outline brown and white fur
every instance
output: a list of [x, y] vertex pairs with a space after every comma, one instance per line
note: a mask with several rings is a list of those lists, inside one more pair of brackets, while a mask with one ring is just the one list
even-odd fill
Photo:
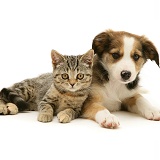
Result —
[[160, 111], [153, 107], [141, 94], [141, 89], [138, 84], [139, 78], [138, 76], [145, 62], [149, 59], [154, 60], [158, 66], [159, 64], [159, 57], [156, 49], [152, 42], [144, 36], [140, 36], [126, 32], [122, 31], [116, 31], [108, 30], [101, 33], [96, 36], [93, 41], [92, 47], [96, 53], [94, 61], [93, 70], [93, 78], [90, 95], [85, 103], [82, 113], [82, 117], [94, 120], [102, 126], [108, 128], [115, 128], [119, 126], [119, 121], [117, 117], [109, 112], [118, 111], [124, 109], [131, 112], [136, 113], [148, 119], [153, 120], [160, 120]]

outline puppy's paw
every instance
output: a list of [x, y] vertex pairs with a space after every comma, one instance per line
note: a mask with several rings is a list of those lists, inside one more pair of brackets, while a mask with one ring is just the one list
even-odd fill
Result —
[[144, 117], [150, 120], [152, 120], [159, 121], [160, 119], [160, 110], [152, 109], [154, 110], [146, 110], [143, 115]]
[[46, 113], [40, 112], [38, 116], [38, 121], [46, 123], [44, 122], [51, 122], [53, 119], [53, 115], [49, 113]]
[[118, 118], [112, 114], [106, 109], [104, 109], [106, 110], [98, 111], [95, 118], [96, 120], [102, 127], [107, 128], [117, 128], [120, 124]]
[[8, 114], [12, 114], [13, 115], [18, 113], [18, 109], [16, 105], [12, 103], [7, 103], [6, 105], [8, 112]]
[[73, 118], [66, 113], [67, 112], [62, 111], [57, 114], [57, 119], [58, 117], [59, 122], [64, 123], [69, 123], [72, 119]]

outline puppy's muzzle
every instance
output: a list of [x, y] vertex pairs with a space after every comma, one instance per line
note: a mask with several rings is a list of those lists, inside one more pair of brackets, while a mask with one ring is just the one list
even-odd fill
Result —
[[121, 73], [121, 75], [122, 79], [126, 81], [127, 80], [131, 77], [131, 72], [126, 70], [123, 70]]

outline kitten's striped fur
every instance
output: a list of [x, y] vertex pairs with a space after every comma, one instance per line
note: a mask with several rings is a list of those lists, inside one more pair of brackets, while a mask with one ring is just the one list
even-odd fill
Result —
[[19, 111], [30, 110], [39, 110], [38, 120], [42, 122], [47, 122], [52, 121], [53, 115], [57, 115], [59, 121], [64, 123], [69, 122], [73, 119], [77, 118], [79, 116], [83, 103], [87, 97], [89, 92], [89, 88], [91, 83], [92, 77], [93, 50], [89, 50], [86, 54], [75, 56], [63, 56], [56, 51], [52, 49], [51, 55], [53, 67], [53, 73], [49, 73], [43, 74], [38, 77], [30, 79], [27, 79], [21, 82], [16, 83], [12, 86], [8, 88], [4, 88], [1, 90], [0, 101], [0, 114], [15, 114]]

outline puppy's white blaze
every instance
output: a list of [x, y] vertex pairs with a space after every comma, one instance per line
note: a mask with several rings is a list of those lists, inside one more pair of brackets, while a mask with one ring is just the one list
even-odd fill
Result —
[[[128, 83], [134, 80], [135, 79], [137, 74], [135, 68], [136, 70], [135, 65], [135, 63], [133, 61], [131, 57], [131, 52], [132, 52], [135, 41], [136, 40], [132, 37], [130, 37], [124, 36], [123, 39], [123, 49], [124, 53], [122, 59], [116, 63], [113, 64], [111, 68], [108, 68], [108, 70], [111, 76], [112, 77], [122, 83]], [[131, 72], [131, 76], [126, 82], [124, 81], [123, 80], [121, 76], [121, 72], [124, 70], [126, 70]]]
[[126, 35], [123, 39], [124, 47], [123, 45], [124, 52], [122, 60], [118, 63], [118, 68], [116, 70], [121, 73], [117, 73], [117, 75], [120, 76], [118, 79], [121, 79], [121, 76], [120, 75], [123, 70], [126, 70], [131, 72], [131, 76], [129, 80], [127, 81], [133, 81], [135, 79], [137, 72], [136, 74], [135, 68], [135, 64], [132, 59], [131, 56], [131, 52], [133, 49], [133, 47], [135, 40], [133, 37], [126, 37]]
[[110, 113], [107, 109], [103, 109], [105, 110], [98, 111], [95, 116], [96, 123], [97, 122], [100, 124], [105, 121], [106, 115], [110, 115]]
[[135, 41], [133, 37], [124, 37], [124, 59], [126, 57], [127, 59], [129, 55], [130, 58], [130, 54], [133, 48], [134, 41]]

